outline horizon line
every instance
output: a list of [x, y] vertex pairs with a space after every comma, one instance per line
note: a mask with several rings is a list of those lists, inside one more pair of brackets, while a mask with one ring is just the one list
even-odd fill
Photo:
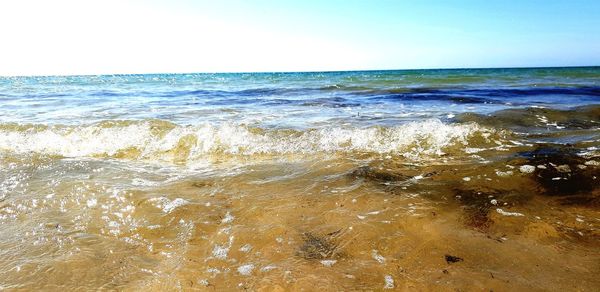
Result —
[[163, 72], [141, 73], [110, 73], [88, 74], [51, 74], [29, 75], [0, 75], [0, 78], [12, 78], [35, 77], [78, 77], [101, 76], [128, 76], [151, 75], [182, 75], [205, 74], [293, 74], [302, 73], [306, 74], [317, 73], [334, 73], [357, 72], [382, 72], [386, 71], [390, 72], [395, 71], [423, 71], [446, 70], [484, 70], [513, 69], [550, 69], [573, 68], [593, 68], [600, 67], [600, 65], [569, 65], [565, 66], [527, 66], [505, 67], [459, 67], [437, 68], [416, 68], [394, 69], [363, 69], [341, 70], [324, 70], [292, 71], [233, 71], [221, 72], [217, 71], [211, 72], [208, 71], [204, 72]]

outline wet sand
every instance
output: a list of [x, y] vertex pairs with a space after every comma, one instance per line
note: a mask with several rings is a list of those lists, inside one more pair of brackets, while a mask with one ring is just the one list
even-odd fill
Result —
[[[29, 185], [16, 187], [13, 191], [24, 190], [21, 198], [3, 201], [1, 208], [3, 234], [14, 235], [2, 240], [2, 276], [4, 289], [62, 289], [66, 288], [136, 290], [254, 290], [258, 291], [319, 290], [376, 290], [385, 289], [438, 291], [463, 290], [594, 291], [599, 287], [600, 257], [598, 159], [575, 158], [557, 150], [556, 155], [530, 157], [514, 149], [510, 158], [486, 163], [454, 160], [443, 165], [432, 161], [417, 163], [374, 156], [353, 160], [330, 156], [309, 161], [273, 160], [236, 168], [239, 162], [223, 162], [218, 169], [202, 174], [185, 174], [169, 183], [153, 172], [123, 170], [123, 161], [34, 159], [24, 165], [4, 160], [2, 165], [12, 165], [15, 174], [27, 176]], [[580, 190], [561, 187], [562, 180], [545, 181], [545, 177], [561, 173], [578, 182]], [[55, 168], [66, 169], [69, 173], [55, 174]], [[579, 168], [565, 172], [565, 165]], [[549, 174], [548, 168], [560, 169]]]

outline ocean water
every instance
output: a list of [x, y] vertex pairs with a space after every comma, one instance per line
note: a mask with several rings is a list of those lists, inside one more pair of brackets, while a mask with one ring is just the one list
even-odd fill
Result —
[[600, 290], [600, 211], [600, 67], [573, 68], [417, 70], [290, 73], [173, 74], [27, 77], [0, 77], [0, 289], [239, 290], [377, 290], [387, 288], [411, 290], [478, 289], [509, 290]]

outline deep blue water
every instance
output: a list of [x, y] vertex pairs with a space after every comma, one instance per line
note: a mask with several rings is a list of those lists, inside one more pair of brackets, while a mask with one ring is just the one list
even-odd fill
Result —
[[0, 122], [70, 125], [108, 120], [160, 119], [180, 124], [187, 124], [232, 122], [267, 128], [318, 128], [336, 123], [363, 126], [381, 125], [388, 126], [415, 120], [435, 118], [446, 120], [461, 113], [470, 112], [486, 114], [509, 108], [543, 107], [564, 109], [579, 106], [600, 103], [600, 67], [580, 68], [421, 70], [295, 73], [171, 74], [81, 76], [61, 77], [0, 77]]

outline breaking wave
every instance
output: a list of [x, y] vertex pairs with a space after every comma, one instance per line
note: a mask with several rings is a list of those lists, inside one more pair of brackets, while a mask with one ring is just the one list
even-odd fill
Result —
[[436, 119], [432, 119], [390, 127], [376, 127], [358, 128], [333, 126], [324, 128], [303, 130], [281, 129], [266, 129], [228, 123], [219, 125], [210, 124], [190, 125], [183, 126], [160, 120], [128, 121], [106, 121], [87, 125], [69, 126], [61, 126], [9, 124], [0, 124], [0, 150], [6, 153], [25, 154], [35, 153], [65, 157], [106, 157], [176, 161], [185, 161], [205, 158], [211, 155], [237, 155], [241, 156], [331, 153], [348, 153], [352, 152], [400, 155], [407, 157], [435, 156], [444, 154], [448, 151], [468, 152], [467, 148], [480, 147], [492, 147], [500, 145], [506, 133], [474, 123], [448, 124]]

